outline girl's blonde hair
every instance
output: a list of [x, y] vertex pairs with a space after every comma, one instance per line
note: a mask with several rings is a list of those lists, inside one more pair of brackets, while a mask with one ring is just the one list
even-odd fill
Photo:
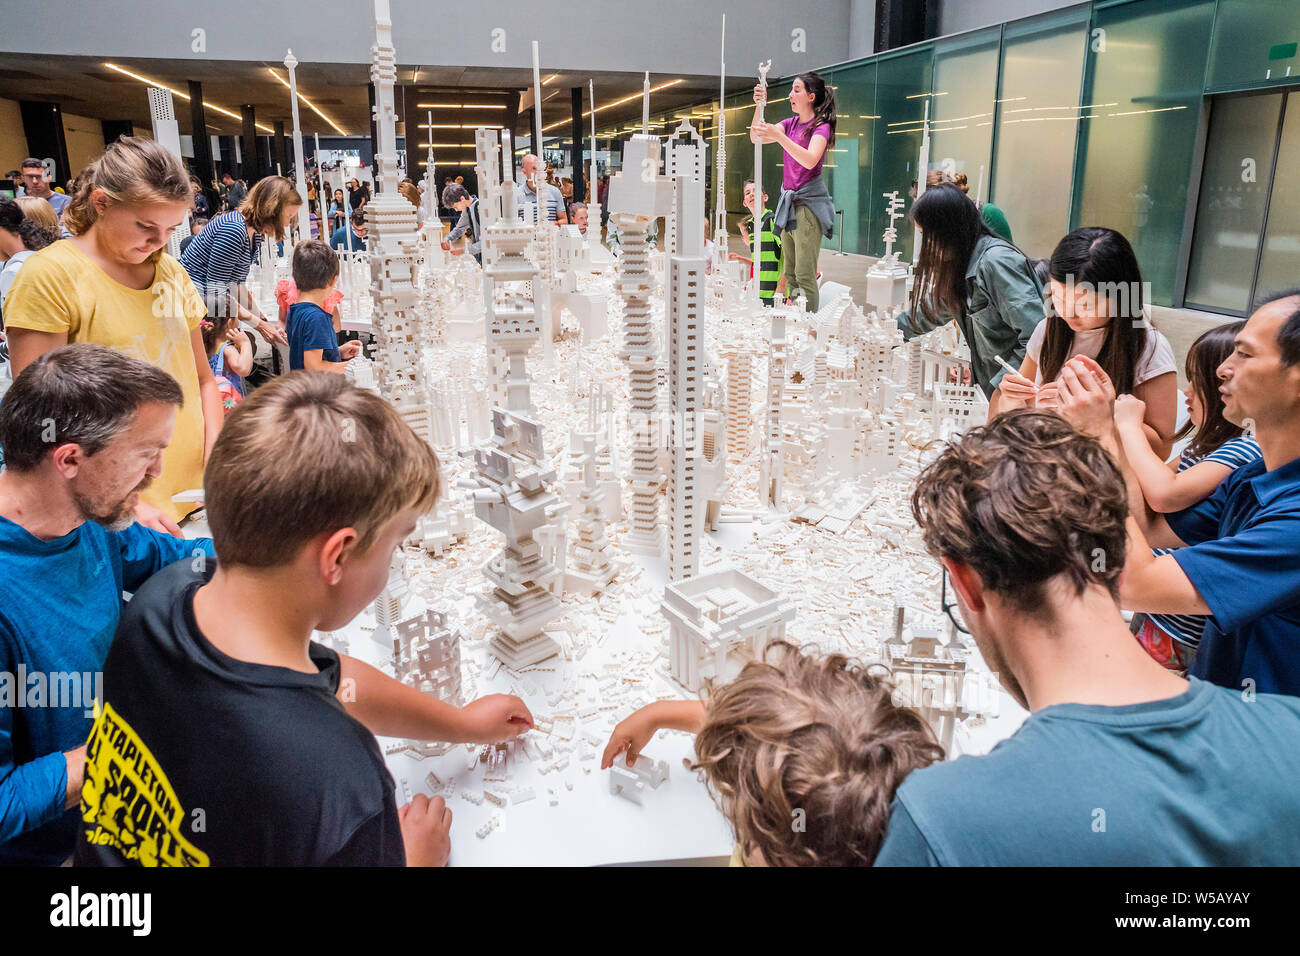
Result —
[[272, 233], [277, 241], [284, 240], [283, 212], [288, 207], [297, 207], [303, 205], [303, 199], [297, 192], [293, 182], [284, 176], [271, 176], [259, 180], [252, 188], [239, 210], [247, 223], [258, 233]]
[[63, 223], [74, 236], [84, 234], [99, 217], [91, 195], [97, 189], [103, 190], [111, 204], [137, 204], [151, 202], [183, 202], [188, 205], [192, 200], [191, 178], [178, 157], [157, 142], [135, 137], [123, 137], [110, 146], [77, 176], [77, 192], [63, 212]]
[[32, 221], [40, 227], [50, 233], [56, 240], [60, 235], [60, 229], [58, 217], [49, 202], [41, 198], [25, 196], [14, 199], [23, 213], [24, 218]]
[[409, 183], [404, 182], [399, 184], [398, 189], [399, 194], [418, 209], [421, 204], [421, 197], [417, 187]]

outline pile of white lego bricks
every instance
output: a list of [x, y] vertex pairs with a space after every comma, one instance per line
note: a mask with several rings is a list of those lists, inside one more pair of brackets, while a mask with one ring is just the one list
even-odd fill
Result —
[[[461, 631], [465, 702], [490, 691], [521, 695], [537, 717], [537, 730], [503, 751], [468, 744], [462, 749], [476, 782], [459, 796], [476, 806], [497, 808], [477, 832], [484, 839], [497, 829], [502, 811], [511, 805], [544, 796], [546, 805], [557, 805], [580, 777], [593, 773], [615, 723], [655, 699], [692, 696], [666, 676], [667, 625], [659, 610], [664, 584], [662, 572], [650, 573], [643, 561], [628, 559], [606, 591], [593, 597], [563, 596], [565, 614], [546, 628], [562, 649], [556, 657], [516, 671], [503, 666], [487, 649], [493, 628], [474, 608], [474, 597], [487, 587], [481, 568], [501, 548], [501, 536], [476, 519], [468, 536], [436, 558], [408, 548], [411, 591], [448, 616], [448, 625]], [[910, 489], [925, 459], [933, 455], [928, 415], [906, 424], [898, 472], [844, 485], [836, 499], [854, 502], [847, 524], [831, 534], [796, 519], [805, 503], [797, 492], [790, 495], [785, 512], [760, 509], [757, 497], [759, 443], [756, 439], [744, 461], [727, 463], [728, 490], [720, 533], [704, 537], [700, 573], [732, 565], [790, 598], [798, 611], [786, 634], [792, 642], [869, 661], [881, 658], [881, 642], [892, 634], [894, 606], [905, 605], [937, 628], [940, 622], [938, 562], [924, 553], [910, 513]], [[580, 343], [576, 322], [565, 312], [552, 366], [545, 366], [540, 345], [528, 356], [533, 398], [552, 457], [567, 453], [569, 432], [585, 423], [590, 391], [601, 381], [613, 392], [615, 409], [628, 408], [627, 373], [615, 354], [620, 337], [620, 299], [609, 294], [610, 335], [600, 341]], [[706, 351], [723, 377], [726, 365], [713, 359], [722, 348], [739, 344], [753, 352], [753, 415], [760, 430], [767, 371], [767, 321], [751, 307], [728, 314], [707, 314]], [[486, 390], [487, 361], [483, 341], [441, 344], [426, 354], [428, 381], [460, 382]], [[449, 447], [438, 449], [450, 490], [471, 462]], [[457, 785], [434, 774], [416, 783], [422, 791], [454, 796]], [[612, 275], [579, 277], [582, 291], [611, 290]], [[625, 478], [631, 443], [621, 421], [615, 439]], [[797, 318], [790, 329], [791, 354], [797, 354], [806, 332]], [[628, 524], [617, 520], [606, 530], [617, 551]], [[524, 760], [537, 772], [525, 783], [516, 781], [514, 766]], [[662, 330], [662, 293], [652, 303], [655, 325]]]

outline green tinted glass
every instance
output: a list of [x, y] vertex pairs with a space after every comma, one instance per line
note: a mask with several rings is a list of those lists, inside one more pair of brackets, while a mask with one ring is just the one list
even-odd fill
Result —
[[970, 196], [974, 199], [982, 183], [986, 196], [989, 174], [1001, 28], [992, 28], [936, 43], [934, 62], [934, 95], [932, 99], [932, 140], [929, 167], [952, 176], [960, 173], [966, 176]]
[[[908, 199], [905, 209], [912, 208], [909, 193], [918, 178], [918, 164], [925, 104], [931, 101], [932, 48], [927, 47], [879, 60], [877, 66], [876, 115], [872, 159], [870, 210], [873, 224], [883, 222], [884, 201], [880, 194], [895, 191]], [[898, 249], [904, 261], [911, 261], [913, 253], [913, 230], [908, 222], [900, 220]], [[868, 253], [877, 256], [884, 254], [883, 225], [881, 229], [872, 228], [868, 238]]]
[[1190, 228], [1186, 196], [1195, 153], [1204, 74], [1214, 10], [1213, 0], [1143, 0], [1133, 3], [1095, 9], [1090, 31], [1083, 105], [1094, 105], [1079, 123], [1079, 169], [1072, 220], [1074, 225], [1102, 225], [1117, 229], [1132, 242], [1156, 304], [1171, 305], [1184, 229]]
[[1245, 314], [1248, 308], [1268, 196], [1282, 100], [1282, 93], [1253, 96], [1230, 96], [1217, 99], [1213, 104], [1200, 190], [1186, 294], [1187, 305]]
[[1300, 3], [1295, 0], [1219, 0], [1207, 84], [1209, 91], [1223, 91], [1295, 83], [1300, 76]]
[[1300, 180], [1288, 171], [1294, 167], [1288, 165], [1300, 152], [1300, 94], [1293, 92], [1287, 97], [1285, 118], [1278, 150], [1278, 169], [1274, 177], [1256, 291], [1256, 300], [1267, 294], [1300, 286]]
[[1061, 237], [1069, 231], [1069, 200], [1080, 117], [1094, 113], [1079, 99], [1084, 54], [1087, 43], [1087, 20], [1078, 13], [1015, 26], [1008, 25], [1003, 52], [995, 174], [991, 199], [1006, 216], [1015, 243], [1031, 257], [1048, 257]]

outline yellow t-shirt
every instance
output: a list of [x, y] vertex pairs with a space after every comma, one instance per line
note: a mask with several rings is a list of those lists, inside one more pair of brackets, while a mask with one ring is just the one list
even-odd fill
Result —
[[6, 327], [66, 334], [68, 342], [104, 345], [167, 371], [181, 386], [185, 403], [177, 414], [171, 442], [163, 454], [161, 475], [141, 497], [178, 521], [194, 505], [173, 503], [171, 497], [178, 492], [203, 486], [204, 428], [196, 363], [190, 335], [207, 312], [203, 301], [180, 262], [165, 253], [159, 259], [150, 289], [132, 290], [108, 276], [70, 241], [61, 239], [26, 259], [5, 301], [4, 318]]

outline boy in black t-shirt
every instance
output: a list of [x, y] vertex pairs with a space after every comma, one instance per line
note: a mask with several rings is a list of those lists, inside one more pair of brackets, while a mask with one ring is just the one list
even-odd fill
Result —
[[182, 562], [156, 575], [136, 592], [123, 616], [104, 668], [104, 700], [87, 744], [77, 863], [107, 865], [443, 865], [448, 858], [451, 815], [442, 798], [418, 797], [400, 810], [374, 734], [455, 742], [497, 742], [532, 729], [532, 716], [519, 698], [492, 694], [459, 709], [389, 678], [374, 668], [309, 641], [313, 630], [338, 630], [375, 598], [387, 580], [391, 556], [437, 499], [441, 482], [437, 457], [389, 404], [333, 375], [296, 372], [256, 390], [228, 419], [213, 450], [204, 481], [209, 523], [222, 562]]

